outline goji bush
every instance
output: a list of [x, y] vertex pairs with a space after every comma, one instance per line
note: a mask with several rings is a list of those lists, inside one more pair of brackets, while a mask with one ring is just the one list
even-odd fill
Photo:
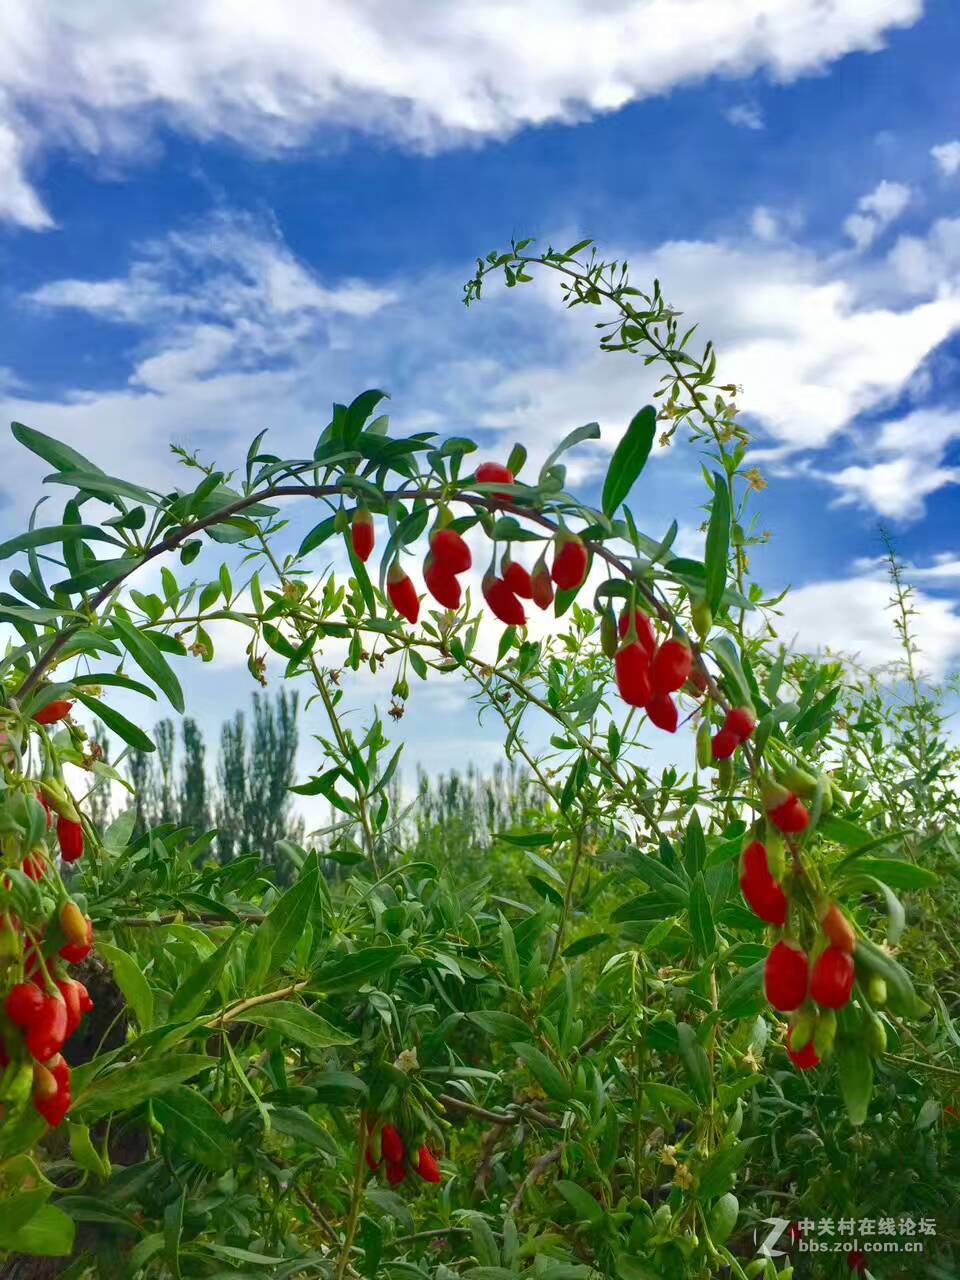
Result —
[[[186, 455], [198, 483], [166, 493], [129, 482], [34, 428], [14, 423], [14, 438], [48, 464], [53, 492], [68, 492], [59, 524], [31, 526], [0, 549], [18, 560], [0, 610], [14, 637], [3, 660], [2, 759], [0, 1249], [20, 1268], [29, 1254], [68, 1259], [70, 1276], [605, 1277], [791, 1276], [792, 1262], [757, 1253], [770, 1217], [942, 1215], [924, 1266], [950, 1266], [958, 1138], [941, 1106], [956, 1088], [957, 991], [924, 925], [956, 888], [956, 758], [912, 667], [905, 701], [835, 661], [789, 654], [774, 634], [779, 597], [749, 579], [756, 481], [732, 383], [721, 383], [710, 343], [696, 357], [658, 283], [646, 293], [584, 244], [534, 257], [525, 241], [480, 262], [465, 299], [475, 303], [494, 274], [516, 288], [540, 271], [558, 276], [568, 305], [599, 307], [602, 348], [636, 354], [663, 372], [654, 403], [638, 410], [611, 457], [597, 506], [567, 490], [564, 453], [599, 436], [595, 423], [575, 430], [533, 474], [523, 448], [478, 464], [469, 438], [391, 434], [379, 390], [336, 405], [309, 458], [281, 458], [258, 436], [236, 474]], [[255, 855], [219, 862], [209, 854], [214, 833], [162, 827], [135, 836], [133, 807], [99, 831], [85, 801], [86, 776], [122, 785], [116, 761], [98, 759], [81, 724], [88, 713], [137, 751], [154, 747], [143, 728], [114, 704], [115, 690], [185, 708], [178, 667], [215, 658], [214, 622], [242, 630], [250, 675], [306, 683], [324, 763], [294, 791], [327, 800], [336, 818], [320, 846], [289, 847], [299, 874], [283, 893]], [[496, 834], [520, 865], [524, 896], [457, 875], [456, 848], [433, 861], [407, 856], [391, 788], [401, 757], [379, 709], [362, 729], [347, 714], [352, 678], [366, 669], [396, 721], [421, 681], [458, 678], [503, 726], [505, 754], [523, 762], [540, 794], [535, 825]], [[676, 554], [677, 527], [643, 533], [627, 501], [642, 491], [656, 435], [690, 437], [707, 483], [702, 557]], [[871, 1264], [863, 1253], [808, 1257], [800, 1274], [834, 1275]], [[913, 715], [909, 778], [901, 789], [885, 747]], [[645, 748], [666, 732], [674, 762], [656, 775]], [[297, 546], [288, 518], [307, 503], [318, 513]]]

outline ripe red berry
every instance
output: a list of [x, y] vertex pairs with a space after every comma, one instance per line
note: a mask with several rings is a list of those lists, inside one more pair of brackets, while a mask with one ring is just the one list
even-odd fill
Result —
[[425, 1146], [420, 1146], [418, 1154], [418, 1161], [416, 1167], [416, 1171], [423, 1180], [432, 1183], [441, 1183], [441, 1172], [436, 1156]]
[[544, 610], [550, 607], [554, 599], [554, 592], [549, 570], [541, 557], [536, 566], [531, 581], [532, 598], [537, 607]]
[[368, 1168], [372, 1171], [377, 1171], [382, 1160], [375, 1159], [371, 1143], [368, 1141], [365, 1148], [365, 1161]]
[[458, 580], [451, 571], [437, 561], [432, 554], [428, 554], [424, 566], [424, 581], [430, 594], [446, 609], [457, 610], [461, 603], [461, 587]]
[[615, 672], [617, 687], [620, 695], [628, 705], [644, 708], [651, 699], [650, 668], [648, 655], [638, 642], [623, 645], [618, 651], [615, 660]]
[[867, 1262], [866, 1255], [863, 1250], [854, 1250], [846, 1255], [846, 1261], [848, 1269], [858, 1274], [865, 1274]]
[[95, 1005], [84, 983], [76, 979], [73, 986], [77, 989], [80, 1012], [84, 1015], [90, 1012], [94, 1009]]
[[774, 1008], [784, 1012], [792, 1011], [800, 1006], [806, 998], [809, 984], [809, 967], [807, 955], [800, 948], [781, 940], [769, 951], [764, 972], [764, 986], [767, 999]]
[[63, 998], [59, 994], [43, 996], [43, 1007], [27, 1028], [26, 1045], [29, 1052], [37, 1061], [45, 1062], [59, 1052], [66, 1040], [67, 1028], [67, 1010]]
[[780, 830], [785, 833], [797, 834], [803, 832], [809, 826], [809, 812], [794, 793], [789, 793], [787, 799], [782, 803], [767, 811], [767, 815], [773, 824]]
[[44, 997], [40, 987], [31, 982], [24, 982], [14, 986], [8, 994], [5, 1001], [5, 1010], [8, 1017], [14, 1024], [23, 1028], [29, 1027], [42, 1012]]
[[386, 1167], [387, 1179], [389, 1186], [395, 1186], [401, 1184], [406, 1180], [407, 1172], [404, 1164], [387, 1161]]
[[36, 850], [26, 857], [22, 865], [22, 870], [27, 877], [35, 881], [40, 881], [46, 874], [47, 866], [43, 851]]
[[732, 756], [740, 744], [739, 739], [729, 729], [721, 728], [711, 739], [713, 757], [717, 760], [725, 760]]
[[646, 705], [645, 709], [648, 717], [655, 726], [667, 732], [675, 733], [678, 725], [678, 711], [676, 705], [668, 694], [656, 693]]
[[770, 873], [766, 847], [760, 841], [752, 841], [742, 852], [740, 864], [740, 886], [745, 900], [756, 915], [767, 923], [783, 927], [786, 921], [788, 909], [788, 901], [783, 890]]
[[406, 1155], [405, 1145], [399, 1132], [391, 1123], [385, 1123], [381, 1132], [381, 1148], [384, 1158], [390, 1163], [402, 1165]]
[[561, 590], [573, 590], [581, 586], [586, 577], [588, 569], [588, 552], [582, 540], [577, 535], [557, 534], [557, 548], [551, 572], [553, 580]]
[[820, 923], [823, 931], [833, 946], [852, 955], [856, 947], [856, 935], [850, 922], [837, 905], [833, 903], [828, 908], [821, 919]]
[[812, 1037], [800, 1051], [795, 1052], [792, 1048], [793, 1027], [788, 1030], [786, 1045], [788, 1057], [799, 1070], [808, 1070], [820, 1064], [820, 1058], [817, 1056]]
[[[515, 484], [515, 478], [512, 472], [504, 465], [493, 462], [486, 462], [478, 466], [475, 479], [480, 483], [485, 484], [500, 482], [509, 485]], [[508, 491], [496, 490], [489, 496], [496, 497], [509, 501], [512, 495]]]
[[488, 572], [483, 578], [482, 589], [484, 597], [491, 610], [498, 619], [507, 625], [516, 626], [526, 626], [526, 618], [521, 602], [502, 579]]
[[353, 514], [351, 522], [351, 542], [353, 550], [358, 559], [364, 562], [368, 559], [374, 548], [375, 542], [375, 532], [372, 515], [366, 507], [357, 507]]
[[[656, 636], [650, 618], [639, 609], [634, 609], [632, 620], [638, 644], [652, 657], [656, 648]], [[631, 619], [629, 609], [624, 609], [621, 613], [618, 625], [619, 634], [621, 639], [626, 638], [630, 627]]]
[[813, 999], [824, 1008], [839, 1009], [847, 1004], [851, 996], [855, 975], [855, 969], [853, 960], [849, 953], [836, 947], [830, 947], [821, 953], [814, 965], [810, 988]]
[[756, 719], [751, 709], [747, 707], [734, 707], [729, 710], [724, 720], [724, 728], [736, 736], [739, 744], [747, 740], [753, 733], [756, 726]]
[[40, 710], [33, 714], [34, 721], [39, 724], [48, 725], [62, 721], [68, 716], [73, 706], [73, 702], [62, 700], [56, 700], [49, 703]]
[[59, 980], [55, 983], [63, 998], [67, 1012], [66, 1034], [65, 1038], [69, 1039], [78, 1028], [82, 1019], [80, 1003], [80, 992], [76, 989], [79, 985], [68, 979], [66, 980]]
[[511, 560], [505, 560], [501, 567], [501, 573], [503, 580], [511, 591], [517, 596], [528, 599], [533, 599], [533, 586], [531, 576], [527, 569], [520, 564]]
[[59, 949], [59, 956], [70, 963], [77, 964], [82, 962], [89, 954], [92, 948], [94, 933], [92, 923], [87, 917], [86, 924], [86, 939], [83, 943], [73, 942], [68, 942]]
[[419, 600], [413, 582], [397, 562], [393, 562], [387, 576], [387, 593], [392, 605], [409, 623], [413, 624], [417, 622], [419, 614]]
[[472, 565], [472, 557], [469, 547], [459, 532], [451, 528], [442, 528], [434, 531], [430, 538], [430, 549], [436, 561], [451, 573], [457, 574], [469, 570]]
[[65, 862], [72, 863], [76, 861], [84, 854], [84, 840], [82, 826], [78, 823], [61, 816], [57, 820], [57, 835], [61, 856]]
[[692, 663], [692, 654], [690, 648], [684, 641], [677, 639], [667, 639], [655, 652], [651, 668], [651, 682], [655, 694], [668, 694], [681, 688], [690, 674]]

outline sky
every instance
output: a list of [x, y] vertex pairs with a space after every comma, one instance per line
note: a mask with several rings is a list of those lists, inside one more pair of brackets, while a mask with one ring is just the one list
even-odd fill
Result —
[[[191, 482], [168, 449], [171, 440], [231, 468], [264, 426], [276, 452], [298, 457], [326, 425], [330, 406], [374, 385], [389, 391], [393, 429], [473, 435], [492, 458], [523, 441], [536, 463], [573, 427], [596, 419], [603, 438], [572, 461], [571, 480], [594, 498], [615, 441], [653, 387], [639, 360], [597, 353], [593, 328], [546, 283], [510, 293], [492, 288], [479, 308], [463, 309], [460, 290], [478, 255], [528, 234], [544, 246], [594, 238], [608, 257], [629, 259], [636, 284], [661, 279], [667, 299], [716, 343], [721, 379], [743, 385], [739, 401], [768, 487], [757, 504], [771, 541], [755, 557], [755, 575], [772, 593], [789, 583], [780, 632], [811, 651], [826, 646], [876, 665], [896, 656], [879, 528], [888, 530], [914, 584], [922, 668], [938, 680], [960, 667], [960, 67], [960, 11], [948, 0], [602, 0], [330, 0], [306, 7], [294, 0], [145, 0], [134, 6], [115, 0], [7, 0], [0, 10], [0, 421], [18, 420], [70, 442], [110, 472], [160, 487]], [[486, 766], [500, 755], [498, 733], [449, 685], [419, 692], [402, 726], [410, 760], [435, 770], [461, 758]], [[656, 454], [631, 499], [644, 530], [659, 537], [676, 514], [683, 548], [696, 554], [703, 496], [694, 453], [681, 442]], [[219, 632], [216, 663], [183, 670], [190, 707], [213, 740], [224, 715], [250, 701], [241, 642]], [[40, 493], [45, 466], [9, 442], [0, 479], [0, 538], [18, 531]], [[388, 706], [389, 681], [357, 683], [359, 704]], [[313, 524], [307, 502], [288, 512], [295, 531]], [[302, 767], [317, 763], [308, 717]]]

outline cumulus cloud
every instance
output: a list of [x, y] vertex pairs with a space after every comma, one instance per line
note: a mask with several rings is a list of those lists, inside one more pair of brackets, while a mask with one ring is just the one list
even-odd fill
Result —
[[[244, 146], [272, 152], [309, 142], [319, 129], [358, 129], [426, 149], [508, 135], [521, 127], [581, 119], [707, 76], [743, 77], [763, 70], [780, 81], [815, 72], [854, 50], [876, 50], [889, 30], [912, 24], [922, 13], [922, 0], [832, 0], [826, 21], [822, 0], [687, 0], [682, 21], [677, 23], [674, 0], [616, 0], [604, 6], [581, 0], [550, 4], [469, 0], [451, 7], [445, 0], [327, 0], [320, 11], [290, 0], [255, 6], [246, 0], [179, 0], [137, 5], [111, 0], [80, 6], [61, 0], [8, 0], [0, 9], [0, 121], [11, 131], [19, 111], [41, 120], [45, 139], [104, 157], [142, 144], [154, 126], [173, 128], [201, 138], [225, 136]], [[30, 227], [46, 226], [47, 216], [24, 176], [23, 159], [8, 143], [3, 214]]]
[[951, 141], [932, 147], [931, 154], [940, 172], [947, 177], [952, 177], [960, 173], [960, 140], [951, 140]]
[[911, 199], [911, 189], [904, 184], [882, 180], [874, 190], [861, 197], [857, 205], [857, 211], [848, 216], [844, 223], [844, 230], [859, 251], [869, 247], [883, 230], [903, 214]]
[[756, 131], [762, 130], [765, 126], [763, 114], [757, 107], [747, 104], [737, 104], [729, 109], [726, 113], [726, 119], [733, 125]]

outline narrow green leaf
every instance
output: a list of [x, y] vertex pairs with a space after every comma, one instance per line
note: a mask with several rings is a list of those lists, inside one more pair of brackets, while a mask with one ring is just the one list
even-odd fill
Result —
[[311, 1049], [323, 1049], [335, 1046], [344, 1046], [354, 1043], [355, 1037], [341, 1031], [312, 1010], [290, 1001], [277, 1001], [272, 1003], [260, 1005], [243, 1012], [235, 1020], [277, 1030], [287, 1039]]
[[602, 509], [607, 516], [612, 517], [627, 497], [633, 485], [645, 466], [652, 447], [656, 428], [656, 409], [648, 404], [634, 416], [614, 452], [609, 465], [603, 487], [602, 500]]
[[107, 726], [119, 735], [128, 744], [142, 751], [151, 752], [155, 750], [155, 744], [142, 730], [113, 708], [79, 689], [76, 689], [76, 697]]
[[711, 511], [706, 540], [705, 563], [705, 591], [707, 603], [715, 613], [719, 610], [726, 582], [731, 516], [728, 491], [725, 479], [717, 473], [713, 474], [714, 485]]
[[111, 625], [135, 661], [148, 677], [155, 682], [176, 710], [182, 713], [185, 707], [183, 693], [178, 679], [161, 652], [149, 637], [119, 615], [113, 615]]

